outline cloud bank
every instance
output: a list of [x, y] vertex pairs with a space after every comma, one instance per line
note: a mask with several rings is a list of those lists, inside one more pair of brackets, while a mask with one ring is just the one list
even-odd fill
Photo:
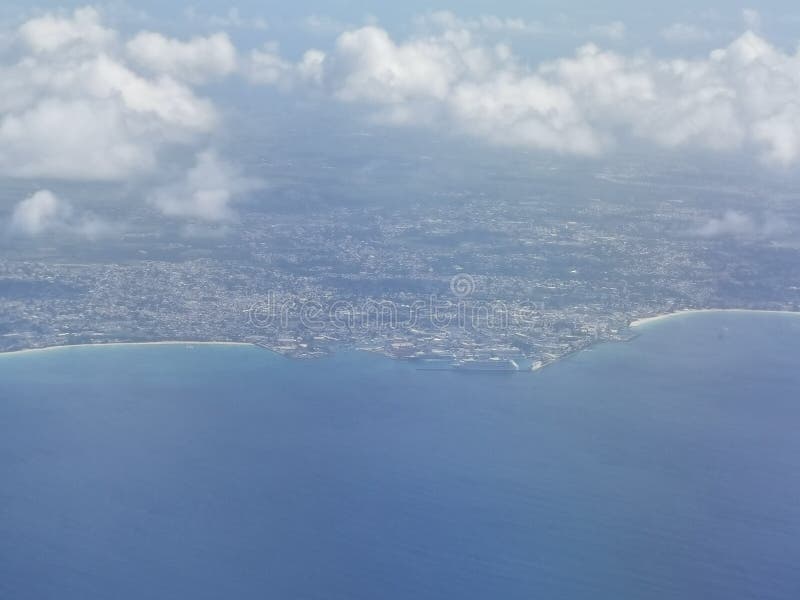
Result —
[[[171, 161], [184, 154], [213, 157], [200, 164], [208, 172], [215, 165], [226, 164], [208, 149], [222, 120], [213, 102], [199, 93], [196, 86], [234, 74], [240, 66], [237, 51], [226, 34], [220, 33], [178, 41], [154, 32], [141, 32], [126, 41], [119, 32], [104, 25], [99, 12], [88, 6], [70, 13], [51, 12], [29, 20], [5, 35], [6, 42], [0, 50], [0, 176], [55, 181], [124, 182], [133, 186], [147, 186], [173, 171]], [[43, 191], [19, 204], [13, 218], [12, 229], [32, 236], [45, 231], [92, 231], [70, 220], [70, 206], [50, 192]], [[208, 203], [205, 209], [176, 211], [173, 205], [162, 201], [154, 204], [170, 214], [205, 219], [228, 219], [227, 202], [244, 189], [235, 178], [228, 179], [229, 189], [216, 188], [216, 207], [198, 190], [196, 204]], [[53, 227], [57, 221], [70, 222], [70, 227]], [[197, 176], [192, 170], [186, 176], [190, 181]], [[218, 177], [218, 187], [227, 182]]]
[[[69, 12], [50, 11], [0, 34], [0, 176], [31, 179], [120, 182], [149, 189], [138, 195], [168, 216], [208, 223], [235, 220], [234, 202], [257, 186], [212, 148], [223, 117], [202, 86], [236, 76], [243, 85], [271, 85], [357, 107], [373, 120], [398, 126], [425, 127], [471, 137], [481, 142], [573, 156], [598, 156], [628, 144], [721, 153], [741, 152], [775, 168], [800, 164], [800, 51], [786, 51], [771, 44], [758, 32], [760, 16], [752, 11], [742, 15], [750, 29], [729, 44], [697, 59], [659, 58], [647, 53], [622, 53], [588, 42], [569, 56], [533, 65], [507, 44], [487, 41], [502, 36], [546, 34], [537, 22], [488, 16], [467, 20], [448, 12], [432, 13], [417, 21], [418, 33], [401, 40], [375, 24], [343, 30], [328, 50], [308, 49], [298, 61], [285, 58], [274, 43], [239, 50], [224, 31], [177, 40], [155, 31], [143, 31], [129, 37], [106, 25], [96, 9], [89, 7]], [[69, 204], [43, 192], [18, 205], [12, 227], [29, 235], [48, 230], [60, 219], [78, 232]], [[627, 35], [624, 23], [614, 22], [587, 29], [582, 35], [609, 42]], [[662, 33], [677, 43], [704, 40], [707, 33], [691, 25], [673, 25]], [[173, 160], [186, 162], [195, 156], [194, 164], [169, 182], [164, 178], [175, 171]], [[213, 23], [235, 27], [244, 26], [236, 11]], [[733, 217], [711, 227], [729, 231], [741, 225]]]
[[[215, 128], [218, 117], [212, 102], [200, 97], [185, 83], [162, 73], [156, 76], [143, 75], [128, 64], [117, 47], [118, 33], [103, 26], [96, 11], [87, 7], [67, 16], [46, 15], [26, 22], [16, 31], [16, 60], [0, 62], [0, 174], [13, 177], [36, 177], [71, 180], [123, 180], [152, 171], [161, 152], [170, 146], [193, 145]], [[187, 70], [185, 52], [183, 58], [163, 67], [162, 72]]]
[[200, 84], [232, 74], [237, 69], [237, 52], [226, 33], [219, 33], [206, 37], [195, 37], [188, 41], [182, 41], [168, 38], [158, 33], [150, 32], [141, 32], [126, 43], [127, 55], [139, 66], [152, 73], [170, 76], [178, 80], [196, 84]]
[[[454, 28], [397, 42], [387, 31], [374, 25], [342, 32], [331, 51], [314, 53], [315, 78], [332, 96], [342, 102], [372, 107], [372, 118], [389, 124], [434, 126], [470, 135], [488, 142], [572, 155], [595, 156], [626, 143], [643, 143], [674, 149], [689, 148], [718, 152], [746, 151], [766, 164], [783, 167], [800, 163], [800, 51], [788, 54], [751, 31], [701, 59], [660, 59], [646, 53], [627, 55], [586, 43], [574, 55], [532, 66], [514, 54], [508, 45], [481, 43], [472, 31], [479, 25], [460, 22], [447, 13], [435, 17]], [[259, 82], [274, 83], [301, 69], [302, 63], [293, 65], [272, 53], [272, 65], [280, 64], [281, 77], [262, 77]], [[496, 27], [512, 28], [513, 22], [499, 21]], [[624, 35], [621, 24], [615, 30]]]

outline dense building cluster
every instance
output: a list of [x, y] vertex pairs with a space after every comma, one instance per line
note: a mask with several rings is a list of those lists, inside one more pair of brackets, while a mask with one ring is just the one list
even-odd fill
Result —
[[252, 210], [230, 233], [218, 239], [167, 238], [141, 246], [136, 235], [125, 235], [111, 253], [120, 259], [64, 261], [33, 252], [0, 258], [0, 351], [55, 345], [120, 341], [188, 340], [253, 342], [292, 357], [315, 357], [342, 346], [443, 363], [506, 357], [526, 366], [546, 364], [599, 341], [628, 339], [631, 320], [685, 308], [747, 308], [796, 310], [800, 301], [800, 253], [796, 247], [759, 235], [710, 235], [700, 229], [715, 213], [703, 204], [656, 188], [634, 203], [624, 196], [631, 182], [597, 177], [597, 195], [564, 201], [556, 184], [511, 197], [468, 188], [413, 201], [376, 206], [355, 203], [291, 211]]

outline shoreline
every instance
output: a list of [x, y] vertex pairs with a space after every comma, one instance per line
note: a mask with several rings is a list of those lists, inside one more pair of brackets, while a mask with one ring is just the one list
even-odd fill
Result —
[[130, 342], [107, 342], [57, 345], [38, 348], [32, 348], [0, 352], [0, 357], [49, 352], [73, 348], [117, 347], [142, 346], [229, 346], [242, 347], [249, 346], [256, 347], [255, 344], [244, 342], [233, 342], [223, 341], [219, 342], [209, 341], [183, 341], [177, 340], [175, 341]]
[[[166, 341], [132, 342], [107, 342], [72, 344], [68, 344], [4, 351], [0, 351], [0, 357], [49, 352], [73, 348], [117, 347], [140, 346], [208, 346], [251, 347], [257, 348], [270, 349], [257, 343], [224, 341], [194, 341], [168, 340]], [[741, 313], [764, 314], [779, 314], [792, 315], [800, 317], [800, 311], [759, 309], [684, 309], [673, 312], [636, 319], [627, 326], [631, 329], [638, 329], [644, 326], [685, 315], [709, 313]], [[539, 370], [563, 360], [576, 352], [582, 352], [588, 348], [584, 348], [542, 365]]]
[[777, 310], [761, 309], [737, 309], [685, 309], [669, 313], [638, 319], [633, 321], [629, 324], [629, 328], [635, 329], [644, 326], [676, 317], [684, 315], [711, 313], [728, 313], [781, 314], [800, 316], [800, 311]]

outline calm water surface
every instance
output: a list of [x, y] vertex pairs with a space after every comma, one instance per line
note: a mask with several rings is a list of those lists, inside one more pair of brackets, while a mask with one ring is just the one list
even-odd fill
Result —
[[536, 374], [503, 375], [416, 371], [413, 365], [355, 352], [316, 362], [289, 361], [259, 349], [232, 347], [136, 347], [82, 348], [0, 357], [0, 598], [9, 599], [447, 599], [798, 599], [800, 590], [800, 317], [727, 313], [683, 316], [646, 327], [634, 343], [601, 346]]

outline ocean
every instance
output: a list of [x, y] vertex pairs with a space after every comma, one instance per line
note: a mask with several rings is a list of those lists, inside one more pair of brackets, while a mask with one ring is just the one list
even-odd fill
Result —
[[635, 341], [598, 346], [531, 375], [419, 371], [410, 363], [352, 351], [314, 362], [292, 361], [252, 347], [182, 346], [83, 347], [0, 357], [0, 599], [166, 599], [459, 599], [722, 599], [797, 600], [800, 588], [800, 317], [778, 314], [716, 313], [684, 315], [642, 327]]

